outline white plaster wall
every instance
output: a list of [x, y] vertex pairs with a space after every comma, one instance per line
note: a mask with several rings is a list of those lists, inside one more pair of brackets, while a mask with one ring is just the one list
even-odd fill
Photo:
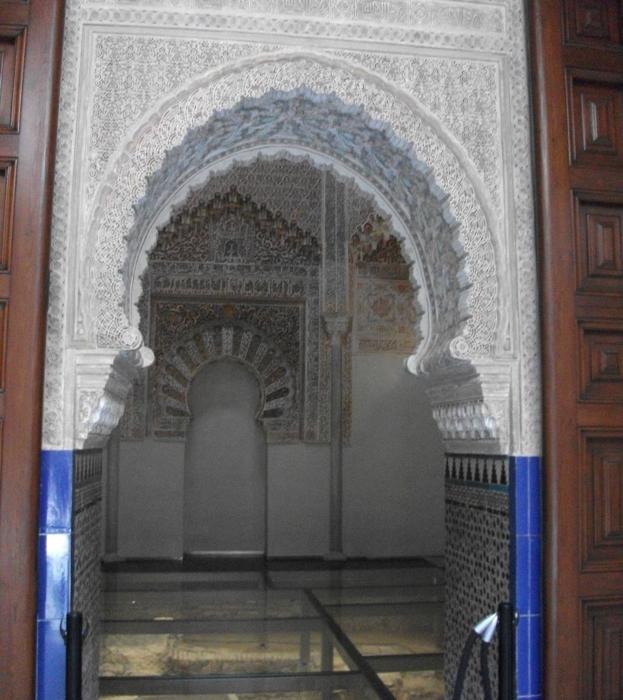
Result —
[[329, 542], [329, 484], [330, 462], [329, 447], [325, 445], [299, 444], [269, 445], [268, 454], [268, 555], [272, 557], [321, 556], [327, 553]]
[[[404, 369], [401, 356], [377, 355], [353, 355], [353, 420], [351, 445], [344, 450], [344, 551], [350, 557], [393, 557], [443, 553], [444, 545], [444, 493], [442, 444], [427, 398], [418, 380]], [[180, 557], [183, 550], [183, 482], [184, 444], [147, 440], [142, 442], [122, 442], [120, 456], [119, 555], [125, 557]], [[269, 445], [267, 457], [267, 552], [271, 557], [322, 556], [328, 551], [329, 509], [329, 445], [295, 443]]]
[[389, 557], [442, 554], [444, 550], [444, 453], [440, 435], [420, 380], [406, 371], [401, 356], [377, 355], [353, 355], [353, 421], [351, 447], [344, 450], [344, 536], [345, 554], [354, 557]]
[[183, 536], [184, 443], [148, 440], [137, 442], [122, 441], [120, 446], [118, 555], [122, 557], [168, 558], [181, 556]]

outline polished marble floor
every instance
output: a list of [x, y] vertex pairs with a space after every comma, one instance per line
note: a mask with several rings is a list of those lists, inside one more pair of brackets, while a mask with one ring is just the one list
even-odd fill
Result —
[[395, 561], [331, 563], [304, 561], [239, 562], [127, 563], [109, 567], [104, 576], [104, 607], [100, 648], [100, 698], [108, 700], [174, 700], [191, 697], [200, 700], [376, 700], [443, 700], [441, 644], [444, 596], [443, 562], [409, 558]]

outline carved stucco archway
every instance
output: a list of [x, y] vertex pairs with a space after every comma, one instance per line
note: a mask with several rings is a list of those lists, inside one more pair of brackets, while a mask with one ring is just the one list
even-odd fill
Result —
[[[104, 386], [119, 352], [142, 354], [143, 365], [151, 360], [137, 329], [130, 324], [124, 309], [128, 281], [119, 272], [133, 255], [133, 234], [182, 182], [228, 154], [260, 142], [274, 146], [301, 145], [345, 163], [380, 192], [404, 220], [415, 220], [405, 252], [420, 262], [429, 297], [437, 306], [427, 354], [422, 366], [435, 372], [430, 388], [435, 416], [447, 442], [476, 442], [480, 450], [508, 450], [523, 437], [538, 442], [539, 411], [521, 391], [526, 372], [517, 372], [517, 351], [534, 366], [536, 338], [532, 327], [527, 341], [518, 342], [519, 320], [503, 327], [500, 318], [512, 318], [508, 288], [497, 279], [505, 270], [503, 231], [482, 179], [467, 154], [436, 118], [406, 94], [370, 72], [345, 61], [304, 52], [286, 52], [243, 61], [212, 72], [168, 97], [135, 128], [113, 157], [86, 222], [88, 232], [78, 253], [76, 308], [70, 310], [74, 345], [91, 346], [107, 358], [96, 372], [81, 377], [81, 352], [73, 350], [76, 397], [82, 396], [81, 386], [90, 382], [101, 387], [98, 401], [91, 390], [91, 406], [81, 414], [77, 434], [103, 435], [111, 426], [96, 424], [97, 417], [117, 414], [116, 410], [104, 411], [102, 406], [123, 402], [122, 392], [111, 393]], [[294, 125], [310, 125], [309, 112], [324, 131], [278, 134], [262, 133], [262, 116], [279, 106]], [[218, 150], [196, 148], [218, 125], [225, 127]], [[533, 303], [532, 274], [526, 282], [526, 298]], [[430, 234], [425, 246], [414, 235]], [[511, 382], [518, 384], [511, 407]], [[297, 117], [296, 104], [309, 108]], [[222, 138], [233, 132], [238, 138], [228, 142]], [[434, 163], [437, 185], [428, 165]], [[471, 285], [467, 305], [464, 292]], [[239, 119], [234, 130], [230, 118]], [[475, 420], [476, 428], [464, 429]]]
[[[183, 188], [184, 182], [202, 170], [209, 169], [212, 159], [222, 161], [228, 154], [254, 144], [273, 144], [286, 150], [293, 144], [327, 159], [342, 176], [366, 181], [380, 209], [389, 214], [404, 241], [408, 258], [415, 262], [422, 277], [417, 283], [427, 289], [430, 336], [427, 344], [428, 366], [433, 365], [448, 351], [458, 357], [467, 356], [458, 339], [468, 306], [466, 295], [468, 284], [462, 270], [462, 247], [457, 234], [459, 228], [447, 206], [447, 198], [435, 186], [429, 170], [411, 154], [408, 144], [401, 142], [384, 124], [374, 124], [360, 108], [354, 108], [329, 95], [316, 95], [305, 90], [288, 93], [270, 93], [257, 100], [245, 100], [233, 109], [216, 115], [205, 124], [188, 132], [181, 145], [168, 152], [161, 168], [149, 181], [146, 194], [137, 205], [135, 222], [128, 236], [128, 252], [124, 287], [130, 290], [136, 271], [135, 256], [142, 243], [145, 224], [172, 194]], [[495, 318], [497, 296], [492, 288], [493, 315], [476, 329], [483, 352], [490, 353], [494, 336], [491, 318]], [[98, 312], [97, 342], [115, 342], [115, 323], [109, 314]], [[497, 286], [494, 278], [488, 283]]]

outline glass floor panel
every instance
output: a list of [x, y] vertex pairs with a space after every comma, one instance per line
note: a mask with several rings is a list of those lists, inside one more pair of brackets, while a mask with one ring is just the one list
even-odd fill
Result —
[[371, 656], [438, 653], [442, 651], [443, 635], [443, 605], [436, 603], [432, 604], [409, 604], [393, 606], [387, 605], [382, 606], [370, 605], [327, 606], [327, 610], [363, 656]]
[[[103, 634], [101, 638], [100, 661], [100, 677], [155, 676], [172, 676], [179, 677], [218, 674], [270, 674], [312, 673], [321, 671], [346, 672], [349, 668], [337, 649], [326, 648], [323, 644], [323, 635], [319, 632], [298, 632], [277, 631], [261, 633], [250, 632], [207, 634]], [[331, 643], [328, 631], [324, 637]]]
[[267, 564], [263, 570], [143, 570], [130, 567], [106, 573], [100, 637], [100, 691], [102, 700], [179, 700], [186, 697], [210, 700], [394, 700], [440, 700], [442, 657], [441, 650], [444, 597], [443, 571], [433, 564], [414, 559], [412, 567], [404, 560], [388, 562], [323, 567], [313, 562]]
[[376, 587], [410, 586], [425, 585], [439, 585], [444, 583], [444, 575], [443, 570], [430, 566], [389, 569], [388, 568], [348, 569], [329, 571], [271, 571], [269, 577], [271, 584], [277, 588], [348, 588], [353, 587], [358, 588], [371, 586]]
[[143, 573], [135, 572], [115, 572], [107, 573], [104, 584], [104, 591], [140, 591], [203, 590], [260, 589], [264, 588], [264, 578], [262, 572], [252, 571], [202, 571], [196, 572], [181, 571], [164, 573], [148, 572]]
[[314, 588], [313, 592], [320, 602], [326, 605], [364, 604], [426, 602], [442, 602], [445, 597], [445, 588], [441, 585], [425, 585], [421, 586], [396, 586], [349, 588], [330, 589]]
[[293, 692], [267, 692], [261, 691], [248, 693], [248, 692], [198, 694], [190, 696], [184, 695], [100, 695], [101, 700], [184, 700], [191, 697], [195, 700], [377, 700], [379, 696], [363, 685], [349, 689], [338, 688], [330, 690], [318, 691], [301, 690]]
[[401, 617], [399, 618], [410, 617], [418, 621], [418, 625], [434, 627], [443, 619], [444, 602], [440, 602], [370, 603], [362, 604], [340, 603], [325, 604], [325, 608], [334, 618], [344, 620], [354, 618]]
[[402, 672], [382, 673], [378, 675], [394, 696], [396, 700], [444, 700], [444, 686], [443, 675], [441, 671], [428, 671], [410, 672]]
[[314, 616], [314, 612], [303, 592], [298, 590], [207, 590], [155, 591], [122, 591], [106, 592], [103, 597], [103, 618], [110, 620], [212, 619], [246, 619], [284, 617], [292, 618]]

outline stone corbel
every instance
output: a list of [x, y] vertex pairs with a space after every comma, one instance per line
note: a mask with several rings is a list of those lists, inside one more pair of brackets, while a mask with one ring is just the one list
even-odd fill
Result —
[[512, 407], [511, 400], [512, 364], [486, 360], [481, 363], [460, 363], [441, 377], [429, 376], [427, 383], [427, 392], [431, 401], [433, 416], [438, 426], [447, 452], [491, 454], [509, 454], [512, 447]]
[[104, 447], [111, 433], [118, 424], [125, 410], [125, 402], [139, 369], [149, 363], [151, 353], [144, 348], [126, 350], [106, 349], [74, 351], [74, 396], [73, 439], [74, 449], [85, 449]]

